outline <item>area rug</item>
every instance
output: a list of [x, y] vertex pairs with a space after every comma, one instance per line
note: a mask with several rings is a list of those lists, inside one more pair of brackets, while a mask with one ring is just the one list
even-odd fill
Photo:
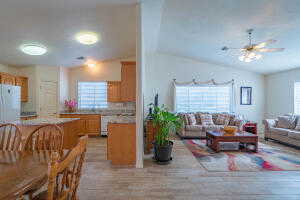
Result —
[[234, 151], [224, 151], [216, 153], [208, 147], [206, 145], [206, 140], [183, 140], [183, 142], [186, 146], [192, 153], [198, 161], [207, 171], [216, 172], [241, 171], [300, 171], [300, 153], [290, 152], [292, 151], [283, 150], [277, 147], [273, 147], [267, 144], [259, 143], [259, 148], [257, 153]]

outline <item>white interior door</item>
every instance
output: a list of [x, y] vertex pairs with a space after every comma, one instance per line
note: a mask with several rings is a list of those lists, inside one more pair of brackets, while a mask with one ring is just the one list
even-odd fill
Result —
[[49, 117], [57, 117], [58, 92], [57, 87], [57, 82], [42, 81], [41, 83], [40, 90], [39, 98], [40, 100], [40, 112], [39, 116], [48, 118]]

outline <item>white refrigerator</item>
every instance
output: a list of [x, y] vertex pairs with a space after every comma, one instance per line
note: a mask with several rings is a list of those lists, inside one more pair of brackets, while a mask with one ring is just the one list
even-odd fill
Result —
[[20, 112], [21, 108], [20, 97], [21, 90], [20, 86], [15, 86], [3, 84], [0, 84], [0, 122], [12, 122], [20, 119]]

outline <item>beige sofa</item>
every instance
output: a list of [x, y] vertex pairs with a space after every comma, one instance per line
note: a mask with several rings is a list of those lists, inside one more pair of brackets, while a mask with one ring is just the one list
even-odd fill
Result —
[[[287, 128], [281, 128], [277, 127], [278, 121], [278, 119], [266, 119], [262, 121], [265, 127], [265, 140], [272, 139], [282, 143], [298, 147], [300, 147], [300, 130], [296, 130], [295, 127]], [[296, 122], [295, 122], [296, 124], [299, 119], [300, 121], [300, 116], [296, 116]]]
[[[231, 126], [235, 126], [241, 131], [246, 121], [241, 118], [244, 118], [239, 115], [224, 113], [210, 113], [199, 112], [195, 113], [178, 113], [178, 114], [182, 119], [184, 123], [184, 125], [182, 129], [181, 130], [177, 132], [177, 134], [181, 139], [198, 138], [205, 138], [206, 136], [206, 132], [209, 131], [217, 131], [223, 129], [225, 125]], [[210, 114], [212, 115], [212, 119], [214, 123], [213, 125], [203, 125], [201, 122], [200, 116], [204, 114]], [[228, 124], [216, 124], [216, 121], [218, 117], [218, 115], [220, 115], [227, 116], [229, 120], [228, 119]], [[189, 121], [187, 115], [190, 114], [194, 114], [197, 122], [195, 125], [191, 125]]]

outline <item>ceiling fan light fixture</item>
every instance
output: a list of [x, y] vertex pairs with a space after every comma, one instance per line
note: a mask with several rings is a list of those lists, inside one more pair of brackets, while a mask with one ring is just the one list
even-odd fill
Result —
[[257, 60], [262, 58], [262, 55], [260, 54], [256, 54], [255, 59], [257, 59]]
[[248, 62], [247, 63], [252, 61], [252, 59], [247, 57], [244, 59], [244, 62]]
[[222, 50], [238, 50], [240, 51], [240, 55], [238, 58], [240, 61], [245, 62], [250, 62], [254, 60], [258, 60], [262, 58], [262, 55], [255, 53], [258, 52], [280, 52], [284, 50], [284, 48], [265, 48], [266, 46], [275, 42], [277, 41], [273, 39], [271, 39], [267, 40], [267, 41], [256, 44], [255, 45], [252, 41], [252, 35], [253, 29], [249, 29], [247, 30], [249, 41], [248, 45], [243, 46], [245, 47], [239, 48], [223, 47]]
[[248, 55], [249, 58], [253, 58], [257, 55], [253, 52], [250, 52]]
[[244, 55], [240, 56], [239, 55], [239, 60], [242, 61], [244, 61], [245, 57]]

